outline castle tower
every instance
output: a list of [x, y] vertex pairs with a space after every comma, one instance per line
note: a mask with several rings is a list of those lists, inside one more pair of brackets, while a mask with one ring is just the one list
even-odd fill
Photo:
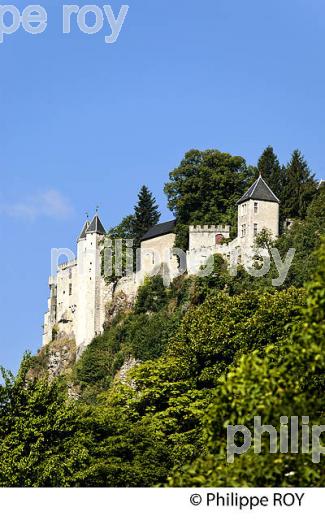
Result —
[[274, 238], [278, 237], [279, 233], [279, 207], [280, 201], [272, 191], [261, 176], [259, 177], [240, 199], [237, 203], [238, 207], [238, 236], [237, 240], [241, 250], [245, 254], [249, 254], [253, 248], [256, 235], [264, 229], [270, 230]]
[[106, 233], [98, 215], [96, 214], [91, 222], [86, 222], [78, 240], [78, 296], [77, 313], [76, 336], [76, 342], [79, 349], [78, 354], [82, 353], [84, 347], [86, 347], [96, 335], [102, 332], [101, 328], [100, 317], [101, 285], [101, 250], [103, 237]]

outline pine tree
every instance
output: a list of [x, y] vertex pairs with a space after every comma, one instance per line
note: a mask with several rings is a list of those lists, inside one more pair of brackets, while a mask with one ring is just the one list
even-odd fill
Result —
[[283, 189], [284, 196], [282, 201], [284, 214], [288, 218], [304, 218], [306, 214], [309, 205], [314, 198], [317, 192], [317, 184], [314, 178], [303, 155], [299, 150], [295, 150], [292, 155], [291, 160], [288, 164], [286, 170], [284, 190]]
[[280, 163], [276, 154], [275, 154], [272, 146], [268, 146], [264, 151], [261, 156], [258, 162], [258, 169], [263, 178], [277, 197], [281, 200], [283, 191], [284, 171], [283, 167], [281, 167]]
[[134, 207], [133, 226], [133, 234], [135, 245], [139, 247], [142, 236], [153, 226], [159, 222], [160, 214], [158, 210], [158, 206], [154, 197], [146, 185], [142, 187], [138, 195], [138, 204]]
[[[107, 236], [113, 241], [111, 248], [112, 262], [112, 273], [104, 275], [107, 282], [116, 284], [119, 279], [127, 275], [126, 269], [128, 265], [127, 256], [130, 252], [130, 244], [127, 244], [126, 240], [133, 240], [133, 266], [134, 270], [139, 270], [140, 266], [139, 257], [137, 250], [140, 246], [142, 236], [153, 226], [159, 221], [160, 215], [156, 201], [149, 189], [143, 185], [138, 195], [138, 202], [134, 209], [134, 214], [124, 217], [120, 224], [110, 229]], [[116, 250], [116, 244], [115, 240], [122, 240], [122, 247], [121, 270], [117, 273], [115, 268]], [[104, 263], [105, 253], [103, 249], [103, 260], [102, 267], [104, 270]]]

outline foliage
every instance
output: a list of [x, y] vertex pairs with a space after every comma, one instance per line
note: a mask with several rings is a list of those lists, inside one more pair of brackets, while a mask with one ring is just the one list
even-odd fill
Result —
[[296, 318], [298, 313], [297, 308], [304, 300], [304, 290], [290, 289], [288, 291], [275, 293], [255, 291], [249, 293], [245, 292], [235, 296], [230, 296], [224, 292], [217, 292], [207, 299], [202, 305], [190, 309], [184, 318], [178, 333], [177, 341], [170, 344], [168, 352], [179, 357], [190, 359], [192, 368], [201, 382], [208, 387], [213, 386], [218, 378], [237, 357], [247, 350], [263, 349], [266, 345], [283, 337], [287, 332], [284, 327]]
[[285, 179], [284, 180], [285, 173], [285, 169], [281, 166], [272, 146], [268, 146], [264, 151], [258, 161], [258, 165], [257, 167], [259, 172], [268, 185], [277, 197], [282, 201], [282, 196]]
[[190, 224], [235, 223], [236, 202], [248, 186], [253, 174], [247, 169], [245, 161], [242, 157], [238, 157], [215, 150], [198, 151], [200, 150], [192, 150], [187, 153], [178, 168], [172, 171], [169, 176], [170, 180], [165, 186], [165, 192], [168, 198], [168, 207], [175, 215], [177, 219], [177, 236], [176, 247], [187, 250], [187, 237], [184, 233], [184, 227]]
[[101, 250], [101, 273], [105, 280], [108, 284], [112, 283], [116, 287], [118, 281], [122, 278], [133, 273], [134, 265], [136, 261], [134, 242], [131, 234], [130, 223], [132, 221], [132, 217], [126, 217], [121, 223], [121, 224], [110, 230], [103, 240], [103, 246]]
[[74, 372], [74, 383], [81, 384], [82, 396], [88, 401], [96, 401], [96, 397], [100, 391], [106, 390], [111, 386], [115, 376], [125, 361], [131, 358], [142, 361], [155, 359], [163, 354], [169, 341], [176, 333], [182, 316], [187, 308], [186, 303], [188, 299], [188, 282], [175, 281], [170, 290], [166, 290], [159, 276], [147, 280], [139, 290], [134, 312], [121, 312], [101, 336], [96, 337], [86, 349], [77, 363]]
[[[290, 248], [295, 248], [295, 253], [294, 258], [283, 287], [286, 288], [293, 285], [299, 287], [311, 279], [318, 263], [317, 257], [314, 252], [319, 248], [321, 236], [325, 234], [325, 189], [321, 187], [307, 211], [307, 215], [305, 219], [295, 221], [291, 228], [285, 234], [281, 235], [274, 245], [279, 251], [282, 258], [285, 256]], [[275, 274], [273, 270], [270, 275]]]
[[234, 463], [226, 463], [226, 425], [243, 425], [253, 430], [253, 416], [262, 416], [262, 424], [273, 425], [279, 430], [280, 416], [309, 416], [311, 425], [324, 423], [325, 324], [325, 240], [318, 256], [318, 270], [313, 280], [308, 286], [307, 307], [301, 307], [302, 320], [293, 325], [288, 338], [267, 347], [262, 356], [260, 349], [242, 356], [237, 365], [219, 379], [212, 403], [204, 420], [204, 436], [208, 451], [200, 455], [193, 464], [176, 473], [171, 481], [172, 485], [220, 487], [237, 486], [323, 486], [325, 481], [325, 468], [324, 459], [318, 464], [312, 462], [311, 453], [269, 453], [267, 435], [262, 442], [262, 452], [256, 455], [251, 448], [245, 454], [236, 457]]
[[116, 226], [111, 228], [108, 232], [108, 236], [112, 239], [133, 239], [133, 229], [134, 215], [128, 215], [122, 219], [121, 223]]
[[156, 201], [149, 189], [143, 185], [138, 195], [138, 202], [134, 209], [133, 223], [132, 224], [133, 238], [134, 238], [136, 247], [139, 247], [141, 239], [145, 233], [159, 221], [160, 215]]
[[88, 446], [90, 442], [90, 435], [84, 428], [81, 409], [76, 403], [67, 401], [66, 391], [61, 382], [57, 379], [51, 383], [44, 379], [28, 380], [28, 372], [30, 367], [29, 356], [25, 356], [18, 375], [15, 379], [10, 373], [2, 370], [4, 385], [0, 387], [0, 486], [21, 487], [67, 486], [78, 485], [84, 468], [89, 462], [89, 455]]
[[[220, 255], [217, 254], [207, 260], [210, 262], [213, 261], [213, 270], [209, 275], [196, 278], [195, 285], [196, 292], [195, 295], [195, 303], [203, 303], [207, 299], [209, 295], [222, 290], [227, 291], [231, 282], [231, 277], [229, 273], [227, 261]], [[202, 270], [207, 266], [203, 265]]]
[[[292, 291], [261, 296], [256, 292], [248, 302], [247, 297], [232, 297], [222, 294], [198, 307], [192, 307], [184, 316], [180, 329], [170, 336], [168, 345], [163, 355], [155, 360], [144, 362], [129, 373], [129, 383], [115, 383], [103, 397], [95, 409], [96, 423], [93, 427], [97, 429], [98, 416], [103, 418], [93, 455], [94, 461], [89, 467], [85, 485], [151, 486], [165, 483], [172, 472], [182, 471], [183, 466], [196, 459], [202, 453], [204, 445], [202, 426], [206, 411], [214, 396], [214, 389], [219, 377], [237, 363], [238, 356], [243, 352], [258, 348], [262, 354], [269, 341], [283, 339], [285, 335], [284, 324], [298, 318], [297, 304], [303, 301], [304, 295], [302, 291]], [[142, 318], [147, 315], [138, 315]]]
[[167, 300], [167, 292], [162, 277], [158, 275], [146, 278], [142, 286], [139, 288], [135, 304], [135, 313], [157, 312], [166, 304]]
[[274, 246], [274, 241], [273, 236], [271, 231], [267, 229], [262, 229], [257, 235], [255, 238], [255, 245], [257, 249], [265, 249], [270, 253], [271, 248]]
[[[106, 282], [116, 284], [121, 278], [134, 272], [139, 266], [139, 253], [136, 251], [139, 249], [142, 236], [154, 225], [159, 221], [160, 215], [156, 201], [149, 189], [143, 185], [138, 195], [138, 202], [134, 208], [134, 214], [124, 217], [120, 224], [110, 229], [107, 234], [102, 252], [102, 273], [105, 277]], [[105, 266], [105, 262], [110, 266], [109, 273], [106, 272]]]
[[286, 218], [305, 218], [309, 204], [311, 203], [317, 192], [317, 186], [314, 177], [311, 173], [307, 163], [299, 150], [295, 150], [292, 155], [291, 160], [286, 168], [285, 181], [282, 199], [282, 210]]
[[[319, 321], [323, 320], [324, 304], [323, 278], [319, 275], [309, 289], [306, 312], [305, 290], [293, 289], [271, 292], [252, 291], [231, 296], [217, 287], [211, 287], [202, 305], [192, 303], [197, 299], [196, 279], [176, 280], [166, 294], [166, 304], [158, 312], [121, 314], [107, 331], [87, 349], [76, 366], [76, 381], [82, 385], [82, 400], [67, 402], [60, 381], [50, 384], [43, 380], [14, 382], [8, 407], [8, 389], [1, 388], [2, 418], [5, 434], [0, 437], [0, 449], [5, 455], [1, 479], [8, 485], [157, 486], [169, 483], [173, 485], [230, 485], [299, 484], [320, 483], [319, 470], [302, 465], [295, 459], [278, 466], [269, 458], [256, 459], [236, 459], [236, 463], [230, 467], [224, 463], [224, 424], [235, 420], [248, 425], [256, 408], [267, 414], [265, 419], [272, 421], [278, 413], [296, 411], [303, 412], [306, 408], [293, 407], [297, 401], [291, 391], [294, 385], [294, 375], [300, 383], [298, 394], [304, 406], [310, 395], [313, 400], [311, 414], [320, 409], [319, 396], [324, 394], [324, 372], [322, 362], [317, 368], [318, 342], [324, 335], [324, 328], [319, 329]], [[117, 381], [114, 376], [123, 359], [135, 354], [144, 361], [129, 372], [125, 381]], [[291, 342], [293, 350], [287, 346], [288, 333], [301, 346], [301, 350]], [[285, 476], [289, 472], [299, 476], [290, 480]], [[309, 338], [311, 346], [301, 336], [301, 330]], [[314, 328], [307, 327], [302, 323], [312, 323]], [[32, 467], [28, 462], [32, 452]]]

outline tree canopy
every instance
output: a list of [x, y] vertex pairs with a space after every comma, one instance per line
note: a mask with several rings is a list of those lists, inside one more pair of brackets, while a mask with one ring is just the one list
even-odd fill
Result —
[[291, 159], [286, 168], [285, 177], [285, 181], [283, 189], [282, 203], [283, 207], [282, 210], [286, 218], [305, 218], [309, 204], [311, 203], [317, 192], [317, 185], [305, 159], [299, 150], [295, 150], [292, 155]]
[[254, 177], [255, 172], [247, 168], [245, 160], [241, 157], [235, 156], [215, 150], [200, 151], [191, 149], [185, 156], [178, 167], [169, 174], [169, 181], [165, 186], [165, 193], [168, 199], [168, 207], [174, 214], [177, 220], [177, 247], [186, 248], [187, 244], [187, 238], [183, 228], [191, 224], [203, 224], [236, 223], [236, 202], [245, 191]]
[[142, 236], [153, 226], [158, 223], [160, 217], [160, 213], [158, 210], [158, 206], [155, 199], [150, 191], [146, 186], [142, 186], [142, 187], [138, 195], [138, 201], [134, 209], [134, 213], [132, 225], [132, 231], [136, 246], [139, 247]]

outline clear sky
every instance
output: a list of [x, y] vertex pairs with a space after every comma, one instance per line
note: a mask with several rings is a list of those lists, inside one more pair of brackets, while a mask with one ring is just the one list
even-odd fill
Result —
[[[21, 30], [5, 39], [0, 46], [0, 232], [1, 244], [0, 267], [1, 278], [0, 307], [0, 364], [15, 371], [24, 351], [29, 348], [34, 352], [40, 346], [42, 318], [47, 305], [51, 247], [72, 247], [83, 223], [86, 209], [93, 214], [98, 203], [103, 224], [109, 227], [131, 212], [140, 186], [147, 183], [159, 201], [163, 218], [169, 218], [163, 187], [170, 171], [177, 166], [187, 150], [215, 148], [245, 157], [253, 165], [267, 144], [273, 145], [282, 162], [287, 162], [293, 149], [300, 148], [318, 178], [325, 177], [325, 65], [325, 0], [128, 0], [129, 11], [117, 42], [113, 45], [105, 44], [103, 37], [111, 32], [107, 29], [88, 37], [73, 25], [71, 35], [62, 35], [62, 1], [39, 1], [48, 11], [48, 28], [42, 35], [32, 36]], [[117, 13], [122, 2], [107, 0], [96, 5], [111, 4]], [[15, 5], [21, 9], [29, 3], [16, 0]]]

